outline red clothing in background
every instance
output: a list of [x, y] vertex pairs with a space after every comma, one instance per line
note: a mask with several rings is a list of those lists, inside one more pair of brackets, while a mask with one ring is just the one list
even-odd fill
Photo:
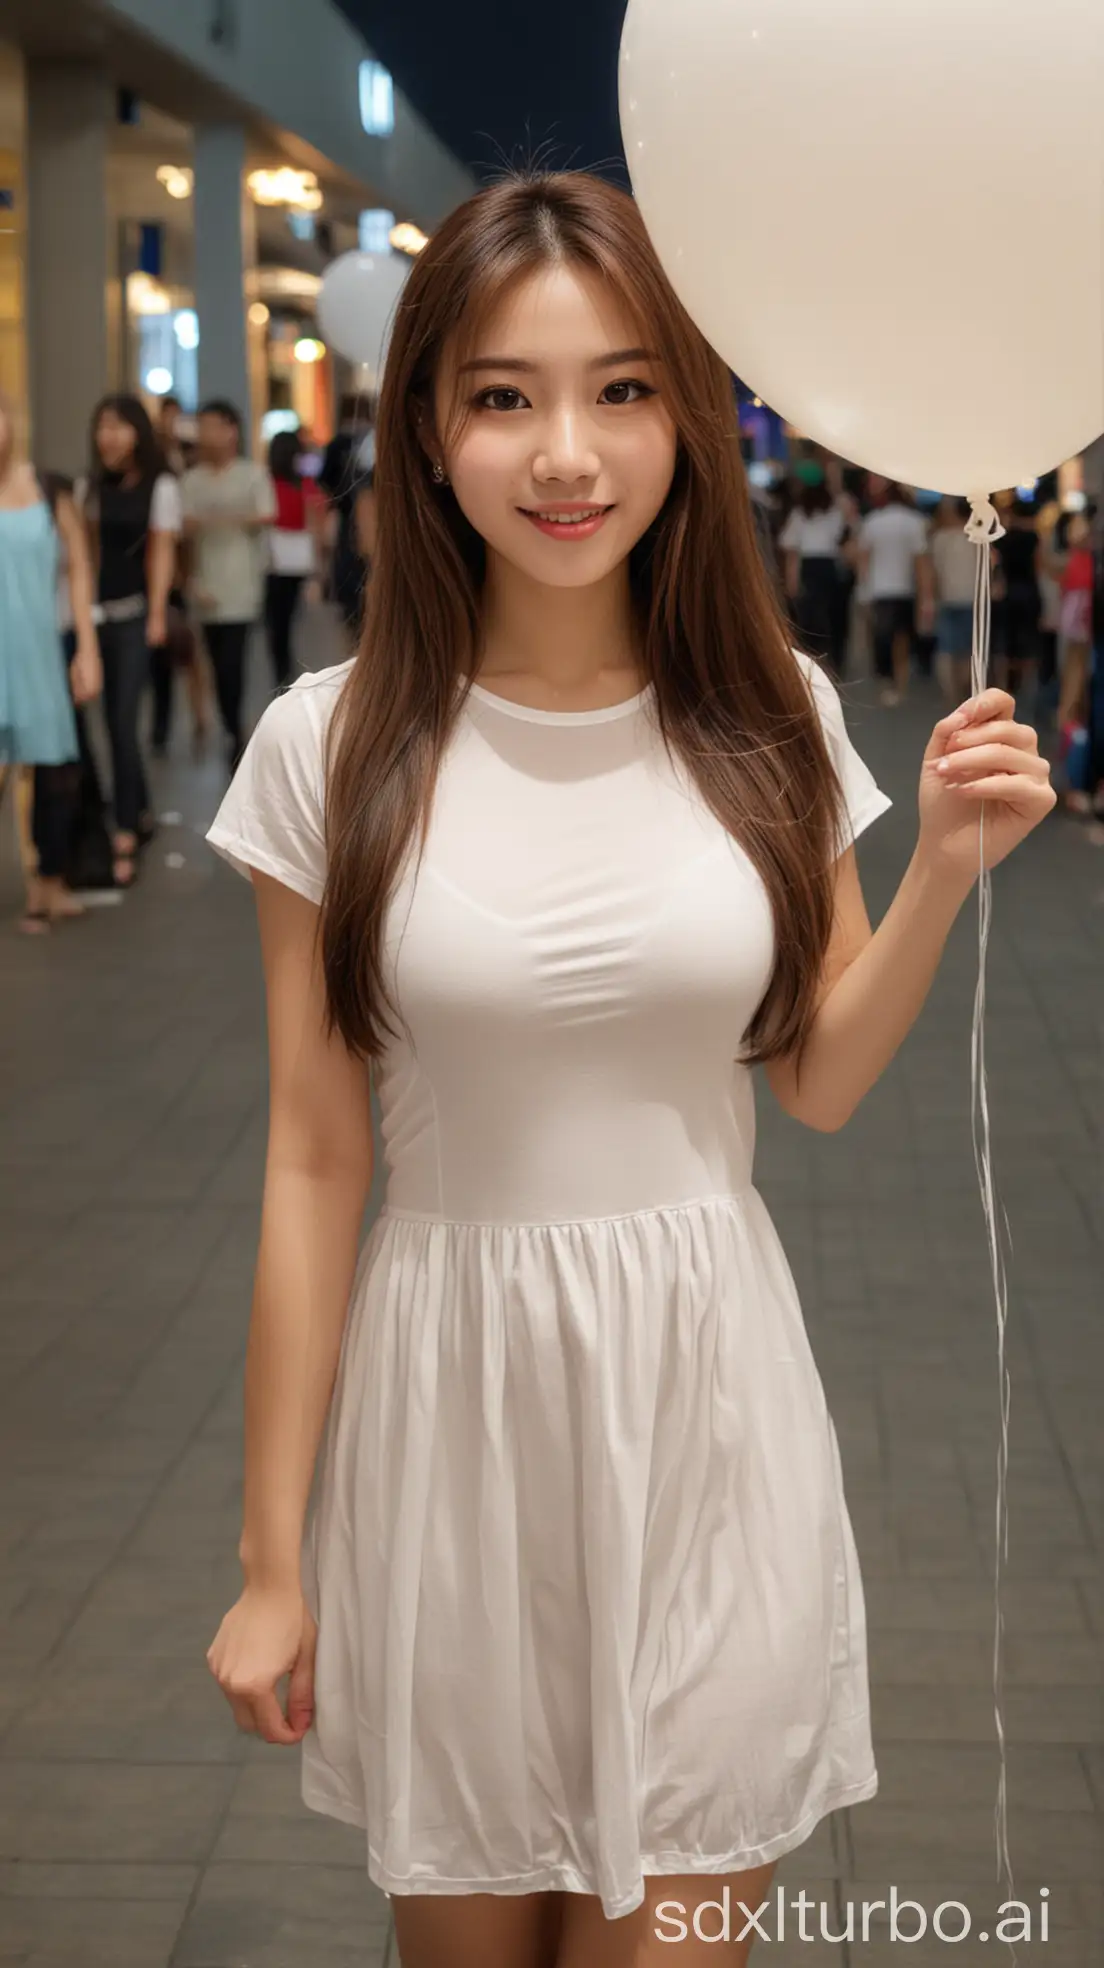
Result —
[[1092, 591], [1094, 586], [1094, 558], [1091, 550], [1086, 547], [1078, 547], [1070, 551], [1062, 579], [1063, 592]]
[[306, 493], [301, 480], [274, 479], [277, 511], [275, 524], [282, 530], [301, 531], [306, 527], [307, 521]]

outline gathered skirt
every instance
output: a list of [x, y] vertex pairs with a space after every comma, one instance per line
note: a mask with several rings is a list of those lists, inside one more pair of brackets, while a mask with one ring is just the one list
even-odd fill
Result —
[[826, 1812], [874, 1795], [862, 1585], [842, 1484], [838, 1448], [788, 1262], [759, 1191], [741, 1193], [593, 1221], [511, 1226], [453, 1222], [383, 1208], [360, 1255], [304, 1543], [304, 1593], [319, 1624], [315, 1718], [302, 1746], [302, 1794], [309, 1807], [364, 1828], [369, 1875], [388, 1894], [575, 1890], [597, 1895], [611, 1919], [641, 1905], [645, 1874], [741, 1872], [802, 1844]]

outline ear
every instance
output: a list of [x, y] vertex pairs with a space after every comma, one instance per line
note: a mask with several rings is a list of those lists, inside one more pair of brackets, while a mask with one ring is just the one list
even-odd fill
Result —
[[443, 470], [443, 456], [433, 420], [425, 406], [419, 403], [414, 410], [415, 433], [419, 444], [431, 465], [439, 465]]

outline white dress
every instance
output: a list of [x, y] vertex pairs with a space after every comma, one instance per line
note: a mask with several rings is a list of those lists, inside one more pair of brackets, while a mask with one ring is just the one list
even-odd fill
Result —
[[[569, 1890], [599, 1895], [609, 1918], [640, 1905], [645, 1874], [740, 1872], [799, 1846], [827, 1812], [874, 1795], [862, 1588], [833, 1431], [787, 1259], [753, 1179], [753, 1077], [733, 1061], [772, 967], [772, 920], [759, 876], [661, 746], [649, 692], [614, 708], [573, 714], [525, 709], [475, 686], [445, 758], [421, 872], [405, 871], [386, 925], [388, 976], [414, 1043], [395, 1043], [376, 1073], [387, 1164], [386, 1201], [360, 1255], [304, 1545], [304, 1592], [319, 1623], [315, 1721], [302, 1746], [302, 1794], [309, 1807], [366, 1829], [368, 1874], [388, 1894]], [[318, 901], [324, 880], [321, 747], [348, 664], [299, 680], [264, 713], [208, 838], [243, 873], [253, 865]], [[846, 794], [846, 844], [891, 804], [849, 742], [834, 685], [802, 657]]]

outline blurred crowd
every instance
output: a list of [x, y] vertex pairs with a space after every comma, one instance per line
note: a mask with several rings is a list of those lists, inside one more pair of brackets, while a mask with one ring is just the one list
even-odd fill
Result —
[[[241, 415], [230, 401], [208, 401], [191, 420], [171, 396], [159, 403], [156, 423], [135, 395], [110, 395], [91, 414], [87, 471], [76, 481], [38, 470], [18, 455], [12, 410], [0, 400], [0, 795], [12, 786], [26, 893], [19, 926], [26, 934], [46, 934], [62, 919], [82, 915], [95, 895], [129, 889], [139, 877], [142, 853], [157, 832], [147, 760], [166, 755], [180, 698], [187, 702], [193, 754], [201, 758], [219, 731], [230, 775], [243, 752], [246, 666], [254, 631], [263, 627], [276, 692], [293, 679], [295, 621], [305, 598], [328, 596], [353, 648], [375, 538], [373, 404], [359, 397], [343, 401], [338, 432], [324, 448], [311, 446], [300, 431], [280, 430], [271, 438], [264, 466], [246, 455]], [[89, 728], [92, 705], [100, 711], [97, 734]]]
[[[971, 508], [964, 498], [925, 498], [900, 485], [829, 461], [806, 460], [793, 474], [753, 489], [761, 538], [798, 637], [840, 683], [851, 674], [872, 673], [884, 708], [903, 705], [915, 681], [932, 679], [949, 708], [970, 695], [979, 550], [965, 532]], [[1067, 811], [1087, 822], [1094, 845], [1104, 842], [1104, 661], [1094, 639], [1104, 625], [1104, 546], [1096, 504], [1079, 492], [1060, 502], [1055, 480], [996, 500], [1004, 535], [990, 547], [991, 631], [986, 681], [1013, 694], [1017, 718], [1035, 726]]]
[[[261, 465], [246, 454], [241, 416], [231, 402], [210, 401], [190, 420], [171, 396], [160, 403], [155, 424], [138, 397], [113, 394], [90, 417], [88, 469], [76, 482], [38, 471], [18, 455], [11, 412], [0, 400], [0, 795], [13, 786], [26, 896], [18, 927], [43, 935], [64, 918], [82, 914], [95, 896], [131, 888], [156, 829], [147, 762], [168, 750], [174, 719], [186, 703], [193, 755], [200, 758], [219, 733], [231, 775], [243, 751], [247, 661], [255, 630], [263, 629], [275, 692], [293, 680], [296, 621], [305, 598], [329, 598], [353, 648], [375, 543], [373, 404], [357, 397], [343, 401], [338, 432], [325, 447], [311, 445], [300, 431], [278, 430]], [[898, 708], [919, 680], [932, 680], [949, 706], [969, 696], [979, 552], [964, 532], [970, 509], [962, 499], [931, 500], [822, 456], [770, 481], [750, 474], [760, 541], [799, 641], [839, 682], [872, 674], [883, 707]], [[1104, 669], [1096, 644], [1104, 561], [1095, 507], [1081, 495], [1060, 504], [1054, 485], [1007, 497], [1000, 505], [1005, 534], [991, 549], [992, 627], [988, 680], [1014, 693], [1018, 717], [1035, 725], [1068, 811], [1084, 821], [1093, 844], [1104, 843]], [[88, 715], [98, 705], [95, 744]]]

